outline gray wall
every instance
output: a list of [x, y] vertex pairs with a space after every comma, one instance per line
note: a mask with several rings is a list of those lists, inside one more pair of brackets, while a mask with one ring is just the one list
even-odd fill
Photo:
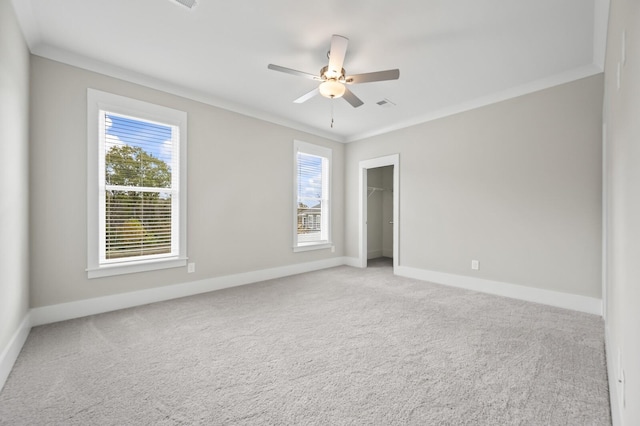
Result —
[[[160, 286], [329, 258], [343, 256], [344, 145], [315, 136], [63, 64], [33, 56], [31, 64], [32, 70], [31, 163], [32, 249], [31, 306], [36, 307]], [[86, 91], [88, 87], [186, 111], [188, 116], [188, 255], [191, 262], [196, 262], [196, 273], [187, 275], [186, 268], [181, 268], [90, 280], [86, 279], [86, 196], [87, 120]], [[333, 151], [333, 237], [336, 249], [293, 253], [292, 162], [294, 139], [331, 147]]]
[[[472, 276], [509, 283], [599, 298], [601, 294], [601, 131], [602, 74], [496, 104], [349, 144], [346, 150], [346, 196], [345, 247], [347, 256], [358, 257], [358, 161], [396, 153], [400, 153], [399, 264], [420, 269]], [[472, 271], [469, 266], [472, 259], [480, 260], [480, 271]]]
[[28, 311], [29, 278], [28, 271], [28, 145], [29, 53], [18, 25], [10, 0], [0, 0], [0, 195], [0, 295], [0, 354], [4, 350]]
[[[640, 425], [640, 49], [640, 2], [613, 0], [611, 4], [605, 72], [605, 95], [606, 151], [607, 167], [606, 182], [607, 236], [606, 301], [607, 357], [614, 424]], [[626, 32], [627, 59], [625, 64], [622, 59], [622, 46], [623, 32]], [[624, 370], [624, 384], [618, 383], [620, 369]], [[616, 87], [618, 66], [620, 65], [620, 88]], [[626, 406], [622, 406], [622, 392], [624, 386]]]

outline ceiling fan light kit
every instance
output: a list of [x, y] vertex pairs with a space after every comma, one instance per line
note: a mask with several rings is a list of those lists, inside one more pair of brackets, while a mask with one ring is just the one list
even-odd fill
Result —
[[332, 79], [324, 82], [319, 85], [319, 91], [322, 96], [333, 99], [334, 98], [339, 98], [343, 96], [346, 90], [346, 88], [343, 84], [338, 81]]
[[364, 103], [352, 92], [345, 85], [390, 80], [394, 80], [399, 78], [399, 70], [397, 69], [347, 76], [343, 67], [348, 42], [348, 38], [338, 35], [333, 35], [331, 41], [331, 46], [328, 54], [329, 60], [329, 64], [321, 69], [319, 75], [312, 74], [287, 68], [272, 64], [267, 65], [269, 69], [308, 78], [320, 82], [319, 86], [294, 101], [296, 103], [302, 103], [318, 94], [331, 99], [342, 97], [356, 109]]

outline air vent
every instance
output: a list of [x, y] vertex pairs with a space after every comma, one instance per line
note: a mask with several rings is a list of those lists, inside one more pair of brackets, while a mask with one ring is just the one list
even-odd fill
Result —
[[395, 103], [386, 98], [384, 98], [384, 99], [377, 102], [376, 103], [376, 104], [385, 108], [390, 108], [397, 105]]
[[188, 8], [188, 9], [192, 9], [196, 6], [197, 2], [196, 0], [173, 0], [176, 2]]

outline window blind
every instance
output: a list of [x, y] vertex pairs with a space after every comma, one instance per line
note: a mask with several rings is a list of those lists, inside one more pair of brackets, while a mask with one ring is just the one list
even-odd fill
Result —
[[328, 162], [327, 158], [298, 151], [297, 156], [297, 238], [298, 244], [327, 241], [327, 227], [328, 187]]
[[177, 157], [178, 127], [100, 110], [101, 127], [101, 138], [103, 143], [104, 177], [101, 201], [102, 225], [100, 263], [120, 262], [145, 258], [176, 255], [177, 219], [178, 161]]

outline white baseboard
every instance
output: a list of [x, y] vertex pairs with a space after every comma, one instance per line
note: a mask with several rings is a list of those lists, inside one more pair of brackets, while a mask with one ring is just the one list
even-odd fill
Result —
[[30, 309], [5, 349], [0, 354], [0, 390], [2, 389], [25, 342], [32, 327], [106, 312], [208, 292], [307, 272], [343, 265], [347, 262], [343, 256], [318, 261], [296, 264], [231, 275], [131, 292], [35, 308]]
[[[0, 390], [1, 390], [28, 336], [31, 327], [96, 314], [218, 290], [343, 265], [361, 267], [359, 258], [351, 257], [337, 257], [328, 259], [260, 270], [143, 290], [35, 308], [31, 309], [25, 317], [9, 343], [0, 355]], [[403, 266], [398, 266], [395, 270], [396, 275], [457, 287], [589, 313], [598, 315], [602, 315], [602, 304], [600, 299], [568, 294], [499, 282], [425, 270]], [[611, 377], [612, 360], [608, 360], [609, 372]], [[612, 402], [616, 395], [612, 391]]]
[[258, 282], [337, 266], [344, 265], [345, 261], [342, 256], [328, 259], [260, 270], [166, 286], [131, 292], [41, 307], [31, 308], [31, 325], [35, 326], [72, 319], [162, 301]]
[[382, 251], [382, 256], [384, 257], [393, 258], [393, 249], [391, 248], [387, 249], [383, 248]]
[[354, 267], [359, 268], [361, 267], [360, 260], [359, 258], [355, 257], [343, 257], [343, 262], [344, 265]]
[[368, 251], [367, 255], [367, 259], [373, 259], [378, 258], [383, 256], [383, 251], [381, 250], [374, 250], [372, 251]]
[[0, 354], [0, 389], [1, 391], [14, 365], [27, 338], [31, 328], [30, 313], [27, 313], [18, 328], [15, 332], [8, 344]]
[[518, 285], [477, 278], [426, 270], [404, 266], [398, 266], [395, 271], [397, 275], [450, 286], [472, 290], [532, 302], [588, 313], [602, 316], [602, 303], [601, 299]]
[[612, 422], [612, 426], [617, 426], [622, 425], [622, 416], [620, 404], [619, 387], [620, 385], [617, 380], [618, 362], [617, 355], [612, 346], [609, 334], [609, 328], [605, 320], [605, 344], [606, 366], [607, 370], [610, 400], [610, 406]]

